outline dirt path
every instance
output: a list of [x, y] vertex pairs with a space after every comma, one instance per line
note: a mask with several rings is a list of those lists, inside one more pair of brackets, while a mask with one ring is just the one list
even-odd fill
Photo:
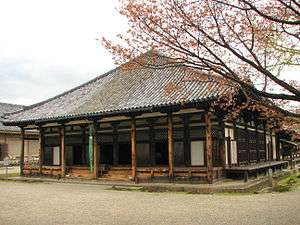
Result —
[[197, 224], [227, 224], [238, 225], [249, 224], [253, 225], [257, 224], [300, 225], [300, 189], [294, 192], [279, 194], [237, 195], [196, 195], [176, 193], [149, 193], [107, 190], [106, 186], [93, 185], [29, 183], [0, 182], [0, 225], [32, 225], [36, 224], [43, 225], [55, 225], [68, 224], [72, 225], [81, 224], [176, 224], [180, 225]]

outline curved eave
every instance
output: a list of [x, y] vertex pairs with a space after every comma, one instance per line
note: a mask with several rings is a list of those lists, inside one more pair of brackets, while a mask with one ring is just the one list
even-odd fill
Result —
[[207, 103], [216, 99], [216, 97], [212, 98], [208, 98], [199, 100], [184, 101], [177, 103], [172, 103], [157, 105], [141, 107], [131, 108], [126, 109], [114, 110], [98, 112], [94, 112], [82, 114], [70, 115], [56, 117], [48, 118], [43, 118], [31, 120], [15, 121], [3, 121], [4, 126], [19, 126], [21, 127], [29, 125], [37, 125], [45, 123], [58, 122], [62, 123], [67, 121], [76, 120], [83, 120], [81, 119], [92, 120], [99, 119], [103, 117], [118, 116], [129, 114], [133, 114], [148, 113], [161, 111], [165, 112], [172, 111], [175, 107], [175, 111], [181, 109], [195, 107], [199, 107], [204, 106], [203, 104]]

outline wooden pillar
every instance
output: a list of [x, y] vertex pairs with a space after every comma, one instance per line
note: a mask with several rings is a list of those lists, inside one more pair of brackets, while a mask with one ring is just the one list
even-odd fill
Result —
[[211, 116], [211, 112], [209, 112], [205, 115], [206, 131], [206, 153], [207, 171], [207, 179], [209, 183], [212, 183], [213, 179], [213, 160], [212, 155], [213, 151], [212, 140], [212, 131]]
[[149, 123], [149, 137], [150, 147], [149, 145], [150, 149], [150, 164], [151, 166], [155, 166], [156, 162], [155, 151], [155, 135], [154, 124], [154, 120], [149, 119], [149, 120], [146, 121]]
[[190, 135], [189, 120], [190, 120], [188, 116], [184, 116], [183, 118], [184, 124], [184, 159], [186, 167], [191, 165], [191, 160], [190, 143]]
[[170, 179], [174, 178], [174, 149], [173, 132], [173, 121], [172, 114], [168, 114], [168, 149], [169, 167], [169, 177]]
[[266, 136], [267, 138], [266, 131], [266, 124], [265, 121], [263, 125], [264, 129], [264, 146], [265, 158], [264, 160], [266, 163], [267, 159], [267, 147]]
[[118, 123], [114, 123], [112, 124], [113, 128], [113, 165], [118, 165], [119, 163], [119, 151], [118, 134]]
[[281, 151], [280, 147], [280, 144], [279, 137], [278, 133], [274, 134], [277, 136], [275, 136], [276, 140], [276, 161], [280, 161], [281, 156], [280, 149]]
[[42, 175], [42, 169], [43, 161], [44, 147], [44, 143], [43, 128], [41, 127], [39, 127], [39, 174]]
[[250, 164], [250, 139], [249, 141], [250, 136], [249, 135], [248, 123], [247, 121], [245, 125], [245, 129], [247, 136], [247, 164]]
[[255, 132], [256, 132], [255, 135], [255, 139], [256, 143], [255, 141], [256, 145], [256, 158], [257, 156], [256, 162], [260, 162], [260, 156], [259, 141], [258, 129], [258, 125], [256, 122], [255, 129], [256, 127]]
[[23, 169], [24, 171], [24, 158], [25, 142], [25, 131], [23, 127], [21, 127], [21, 145], [20, 160], [20, 175], [23, 176], [24, 174]]
[[136, 155], [136, 121], [134, 117], [133, 117], [131, 121], [131, 153], [132, 169], [132, 180], [135, 181], [136, 181], [137, 176], [136, 175], [137, 164]]
[[227, 144], [226, 140], [225, 139], [225, 126], [223, 121], [221, 117], [219, 120], [219, 130], [218, 134], [219, 144], [220, 158], [222, 167], [225, 168], [226, 164], [226, 159], [225, 144]]
[[99, 168], [100, 154], [100, 150], [97, 139], [98, 124], [95, 121], [93, 124], [93, 150], [94, 168], [93, 166], [94, 172], [94, 178], [97, 179], [99, 175]]
[[87, 163], [87, 155], [86, 140], [86, 127], [84, 124], [82, 127], [81, 125], [82, 135], [82, 163], [85, 164]]
[[63, 124], [60, 128], [60, 145], [61, 153], [60, 151], [61, 155], [61, 176], [64, 177], [65, 177], [66, 173], [66, 161], [65, 144], [65, 127]]

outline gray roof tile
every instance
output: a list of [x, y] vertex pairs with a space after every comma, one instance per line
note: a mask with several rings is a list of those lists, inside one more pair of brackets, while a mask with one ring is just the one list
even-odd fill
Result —
[[[218, 82], [218, 79], [213, 79], [205, 74], [200, 74], [190, 69], [179, 65], [170, 67], [157, 69], [146, 67], [142, 67], [131, 69], [126, 69], [119, 67], [82, 85], [46, 101], [27, 107], [22, 111], [13, 114], [7, 115], [7, 122], [43, 121], [87, 115], [95, 115], [108, 114], [113, 112], [124, 111], [128, 110], [132, 111], [145, 108], [157, 107], [175, 104], [182, 104], [192, 102], [199, 102], [217, 98], [229, 92], [232, 88], [222, 82]], [[171, 84], [177, 88], [168, 93], [166, 88]], [[190, 77], [198, 77], [196, 80]]]

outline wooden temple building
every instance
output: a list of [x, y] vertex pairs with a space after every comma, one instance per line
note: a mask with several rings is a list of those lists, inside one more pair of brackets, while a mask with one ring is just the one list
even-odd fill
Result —
[[[271, 168], [281, 168], [287, 163], [282, 161], [278, 147], [278, 139], [275, 132], [267, 128], [266, 123], [267, 119], [256, 113], [241, 113], [238, 119], [231, 121], [224, 120], [224, 114], [210, 106], [219, 99], [233, 94], [233, 87], [209, 76], [184, 67], [178, 64], [171, 67], [154, 68], [148, 67], [138, 67], [130, 69], [125, 69], [121, 66], [84, 84], [50, 99], [28, 107], [15, 113], [6, 115], [5, 125], [17, 126], [21, 128], [23, 140], [21, 155], [21, 175], [47, 175], [65, 177], [73, 177], [105, 179], [118, 179], [138, 181], [150, 181], [164, 179], [175, 181], [185, 180], [194, 181], [206, 181], [210, 183], [232, 172], [251, 171], [259, 172]], [[40, 146], [39, 155], [40, 159], [37, 167], [24, 164], [24, 142], [26, 138], [26, 132], [33, 129], [38, 129]]]

